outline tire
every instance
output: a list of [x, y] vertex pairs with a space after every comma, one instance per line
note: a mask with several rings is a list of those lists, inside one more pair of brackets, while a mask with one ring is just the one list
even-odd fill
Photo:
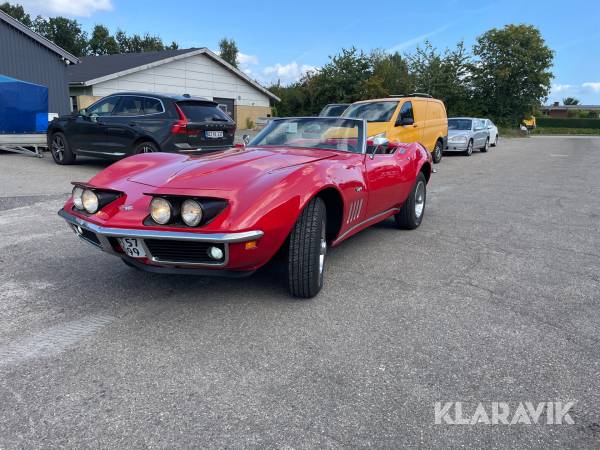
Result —
[[134, 149], [134, 154], [151, 153], [155, 152], [159, 152], [160, 150], [156, 144], [150, 141], [144, 141], [137, 144], [136, 145]]
[[403, 229], [416, 229], [421, 223], [425, 212], [426, 196], [426, 188], [427, 182], [424, 175], [421, 171], [416, 179], [415, 184], [409, 196], [398, 213], [394, 216], [397, 227]]
[[442, 160], [443, 152], [443, 144], [441, 140], [437, 140], [433, 151], [432, 154], [433, 163], [438, 163]]
[[492, 148], [493, 147], [497, 147], [499, 138], [498, 134], [497, 134], [493, 143], [491, 143]]
[[490, 145], [490, 141], [489, 136], [486, 140], [484, 147], [481, 147], [480, 150], [482, 152], [487, 152], [489, 149]]
[[56, 132], [51, 135], [50, 146], [50, 150], [53, 158], [56, 164], [63, 165], [69, 165], [74, 163], [76, 157], [73, 153], [67, 140], [65, 135], [61, 132]]
[[473, 152], [473, 140], [470, 140], [467, 148], [463, 153], [464, 156], [471, 156]]
[[289, 291], [293, 296], [301, 298], [312, 298], [322, 289], [325, 258], [327, 249], [326, 234], [326, 209], [324, 201], [317, 196], [309, 202], [298, 218], [289, 238], [288, 263], [288, 275]]

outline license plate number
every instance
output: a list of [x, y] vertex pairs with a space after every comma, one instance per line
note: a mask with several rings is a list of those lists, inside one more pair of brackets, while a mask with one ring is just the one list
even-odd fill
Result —
[[135, 258], [141, 258], [146, 256], [145, 250], [141, 243], [141, 240], [134, 238], [120, 238], [119, 240], [122, 248], [125, 253], [129, 256]]
[[206, 131], [206, 137], [209, 138], [222, 138], [223, 136], [223, 131], [217, 131], [211, 130], [213, 131]]

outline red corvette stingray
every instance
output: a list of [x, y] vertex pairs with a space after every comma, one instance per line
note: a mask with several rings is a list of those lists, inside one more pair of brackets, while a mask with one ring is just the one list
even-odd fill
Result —
[[80, 238], [103, 250], [119, 257], [128, 265], [153, 272], [182, 273], [209, 275], [243, 276], [251, 273], [266, 263], [283, 247], [287, 253], [289, 288], [294, 296], [307, 298], [316, 295], [322, 287], [327, 246], [334, 246], [367, 227], [392, 216], [400, 228], [415, 229], [423, 220], [426, 197], [426, 186], [431, 174], [431, 154], [418, 144], [389, 143], [385, 138], [366, 139], [366, 122], [358, 119], [313, 118], [274, 119], [248, 146], [197, 156], [162, 153], [145, 154], [129, 157], [110, 166], [86, 183], [75, 182], [72, 196], [59, 212]]

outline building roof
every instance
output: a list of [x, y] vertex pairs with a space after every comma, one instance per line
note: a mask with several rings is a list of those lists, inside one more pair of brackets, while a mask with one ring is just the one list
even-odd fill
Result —
[[9, 25], [45, 47], [49, 50], [56, 54], [69, 63], [74, 64], [79, 63], [79, 59], [54, 43], [29, 28], [16, 19], [0, 10], [0, 20], [8, 24]]
[[89, 86], [160, 65], [199, 54], [204, 54], [274, 100], [279, 101], [280, 99], [257, 82], [238, 69], [228, 63], [219, 56], [206, 48], [192, 48], [188, 49], [168, 50], [137, 53], [129, 53], [83, 57], [81, 63], [68, 68], [69, 81], [71, 85]]

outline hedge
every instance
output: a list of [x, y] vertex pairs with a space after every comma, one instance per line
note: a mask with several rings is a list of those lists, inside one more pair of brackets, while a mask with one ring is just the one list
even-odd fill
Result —
[[540, 117], [536, 117], [536, 122], [537, 126], [541, 127], [550, 128], [577, 128], [600, 129], [600, 119], [588, 118], [556, 118]]

